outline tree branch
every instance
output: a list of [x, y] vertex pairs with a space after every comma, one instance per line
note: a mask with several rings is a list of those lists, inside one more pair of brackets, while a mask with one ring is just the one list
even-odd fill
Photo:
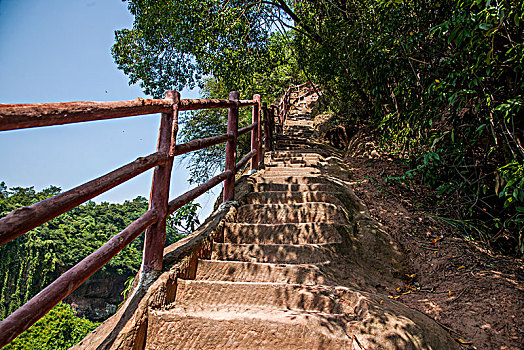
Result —
[[[288, 6], [284, 0], [276, 0], [276, 2], [262, 0], [261, 3], [262, 3], [274, 6], [280, 9], [286, 13], [292, 20], [306, 32], [309, 34], [308, 37], [321, 45], [323, 43], [323, 39], [310, 27], [300, 18], [294, 13], [292, 9]], [[288, 28], [292, 26], [286, 25]]]

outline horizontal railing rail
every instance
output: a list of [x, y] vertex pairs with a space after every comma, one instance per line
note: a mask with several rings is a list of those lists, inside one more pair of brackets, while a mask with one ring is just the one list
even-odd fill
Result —
[[[165, 99], [137, 99], [129, 101], [103, 102], [78, 102], [27, 104], [0, 104], [0, 131], [118, 118], [157, 113], [161, 113], [157, 152], [140, 158], [109, 173], [70, 190], [27, 207], [18, 209], [0, 219], [0, 246], [124, 182], [154, 167], [149, 206], [149, 210], [125, 229], [50, 284], [0, 323], [0, 348], [12, 341], [16, 336], [27, 329], [79, 286], [145, 230], [144, 249], [141, 271], [141, 281], [149, 281], [162, 270], [162, 259], [166, 236], [166, 220], [168, 215], [224, 181], [223, 202], [234, 200], [234, 189], [235, 175], [251, 160], [251, 171], [257, 170], [263, 159], [264, 143], [270, 150], [274, 123], [268, 119], [274, 117], [273, 107], [269, 112], [266, 105], [261, 105], [260, 95], [254, 95], [252, 100], [239, 100], [237, 92], [231, 92], [228, 100], [214, 99], [191, 99], [179, 100], [179, 92], [167, 91]], [[172, 164], [175, 156], [226, 142], [225, 161], [225, 170], [203, 184], [192, 189], [168, 202]], [[209, 109], [228, 108], [228, 121], [226, 134], [191, 141], [180, 145], [176, 144], [179, 111]], [[236, 146], [238, 137], [251, 131], [251, 150], [237, 162]], [[252, 124], [238, 129], [238, 109], [252, 105]], [[262, 136], [262, 123], [265, 129]]]
[[143, 158], [139, 158], [133, 162], [105, 175], [68, 191], [29, 206], [15, 210], [0, 220], [0, 246], [16, 238], [30, 230], [66, 212], [108, 190], [158, 165], [167, 161], [168, 157], [159, 153], [155, 153]]
[[[166, 99], [146, 99], [138, 98], [130, 101], [112, 101], [94, 102], [90, 101], [76, 102], [45, 103], [27, 104], [0, 104], [0, 131], [12, 130], [26, 128], [48, 126], [99, 120], [112, 119], [159, 113], [172, 113], [173, 102]], [[235, 101], [216, 99], [184, 99], [179, 102], [178, 111], [226, 108], [237, 108], [256, 105], [254, 100], [247, 100]]]

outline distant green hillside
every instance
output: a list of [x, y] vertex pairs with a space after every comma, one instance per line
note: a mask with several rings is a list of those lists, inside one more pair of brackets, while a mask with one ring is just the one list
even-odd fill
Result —
[[[98, 248], [110, 238], [121, 231], [147, 210], [148, 204], [146, 198], [138, 197], [131, 201], [127, 201], [122, 204], [96, 203], [90, 201], [68, 212], [0, 247], [0, 319], [4, 318], [15, 310], [68, 269]], [[0, 185], [0, 218], [15, 209], [33, 204], [44, 199], [60, 193], [60, 188], [52, 186], [41, 191], [35, 191], [33, 187], [23, 189], [19, 187], [8, 189], [2, 181]], [[98, 273], [131, 276], [137, 273], [141, 261], [143, 238], [140, 237], [116, 256]]]
[[47, 314], [3, 349], [4, 350], [63, 350], [68, 349], [77, 343], [99, 325], [86, 319], [75, 316], [74, 312], [68, 304], [60, 303]]
[[[4, 319], [64, 272], [94, 251], [142, 215], [148, 208], [147, 198], [140, 197], [118, 204], [88, 202], [64, 214], [0, 247], [0, 320]], [[96, 327], [97, 323], [78, 317], [70, 306], [62, 302], [5, 349], [68, 349]], [[143, 235], [141, 235], [80, 287], [74, 294], [74, 302], [82, 301], [85, 305], [106, 298], [110, 288], [113, 299], [120, 299], [120, 294], [124, 287], [123, 282], [137, 273], [142, 259]], [[30, 205], [60, 193], [60, 188], [53, 186], [37, 192], [33, 187], [25, 188], [20, 187], [8, 188], [4, 182], [0, 182], [0, 218], [18, 208]], [[197, 214], [198, 204], [188, 203], [168, 218], [167, 237], [166, 245], [171, 244], [181, 238], [183, 234], [191, 231], [199, 224]], [[102, 281], [112, 281], [111, 287], [96, 294]], [[107, 300], [115, 305], [121, 301]]]

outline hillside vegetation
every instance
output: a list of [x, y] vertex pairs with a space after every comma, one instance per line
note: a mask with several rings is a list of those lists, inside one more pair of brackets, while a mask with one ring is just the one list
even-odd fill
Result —
[[[117, 31], [113, 54], [116, 64], [130, 77], [130, 83], [139, 83], [147, 93], [160, 97], [164, 90], [200, 86], [205, 96], [225, 98], [229, 90], [238, 90], [244, 98], [260, 92], [266, 100], [280, 96], [289, 84], [310, 81], [320, 84], [324, 93], [323, 108], [331, 117], [331, 126], [345, 126], [351, 138], [362, 125], [373, 133], [384, 149], [412, 167], [399, 181], [420, 181], [435, 188], [440, 196], [436, 205], [442, 207], [444, 220], [464, 230], [468, 235], [508, 254], [520, 255], [524, 253], [523, 225], [524, 207], [523, 89], [524, 85], [523, 2], [514, 0], [452, 0], [430, 1], [395, 0], [321, 1], [248, 1], [192, 0], [184, 2], [129, 0], [129, 9], [135, 17], [133, 28]], [[201, 112], [187, 116], [184, 137], [219, 134], [223, 117], [207, 118], [211, 112]], [[220, 167], [215, 152], [201, 151], [191, 158], [194, 181], [202, 179], [201, 169]]]
[[[101, 246], [143, 214], [148, 208], [147, 199], [140, 197], [118, 204], [88, 202], [60, 216], [0, 247], [0, 321], [8, 316], [67, 270]], [[75, 315], [78, 310], [73, 310], [69, 305], [61, 303], [42, 319], [21, 335], [10, 345], [9, 349], [66, 349], [75, 344], [94, 328], [98, 324]], [[112, 259], [92, 277], [113, 282], [120, 285], [112, 286], [117, 290], [124, 291], [124, 282], [135, 276], [140, 266], [142, 258], [143, 234]], [[18, 208], [30, 205], [60, 193], [61, 189], [54, 186], [38, 191], [33, 188], [8, 188], [5, 182], [0, 182], [0, 218]], [[199, 206], [191, 202], [180, 209], [168, 218], [167, 237], [166, 245], [171, 244], [182, 237], [181, 235], [193, 230], [198, 223], [196, 212]], [[77, 299], [107, 298], [103, 291], [95, 291], [86, 296], [73, 292]], [[96, 320], [101, 320], [98, 314]]]

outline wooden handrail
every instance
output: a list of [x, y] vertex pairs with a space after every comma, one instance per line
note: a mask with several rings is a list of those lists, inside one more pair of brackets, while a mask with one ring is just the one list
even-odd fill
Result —
[[240, 129], [238, 129], [238, 136], [244, 135], [250, 131], [251, 131], [257, 127], [257, 123], [252, 123], [250, 125]]
[[98, 120], [111, 119], [157, 113], [169, 113], [172, 109], [172, 101], [160, 99], [144, 99], [139, 98], [130, 101], [92, 102], [88, 101], [84, 102], [44, 103], [32, 104], [0, 104], [0, 131], [73, 123]]
[[[82, 101], [51, 103], [13, 104], [0, 104], [0, 131], [14, 130], [18, 129], [66, 124], [119, 118], [160, 113], [172, 113], [173, 101], [168, 99], [146, 99], [138, 98], [130, 101]], [[253, 100], [242, 100], [235, 102], [229, 100], [213, 99], [180, 99], [178, 110], [181, 111], [224, 108], [254, 106], [257, 102]]]
[[175, 211], [192, 200], [198, 197], [212, 188], [224, 181], [224, 180], [233, 176], [233, 172], [231, 170], [227, 170], [212, 178], [205, 183], [193, 189], [188, 191], [182, 195], [173, 200], [169, 202], [168, 209], [169, 215]]
[[[234, 200], [235, 174], [251, 159], [251, 170], [256, 170], [262, 157], [263, 145], [260, 116], [262, 109], [259, 95], [255, 95], [252, 100], [239, 100], [238, 92], [231, 92], [229, 100], [211, 99], [190, 99], [180, 100], [178, 91], [167, 91], [165, 99], [137, 99], [129, 101], [103, 102], [79, 102], [24, 104], [0, 104], [0, 131], [118, 118], [162, 112], [157, 152], [137, 160], [96, 179], [28, 207], [17, 209], [0, 220], [0, 246], [9, 241], [94, 197], [150, 169], [155, 168], [151, 190], [150, 209], [137, 220], [98, 249], [69, 270], [0, 323], [0, 348], [12, 341], [16, 336], [27, 329], [60, 301], [69, 295], [84, 281], [145, 230], [144, 253], [141, 269], [145, 281], [149, 280], [148, 276], [161, 270], [167, 216], [215, 186], [224, 181], [224, 201]], [[168, 202], [170, 175], [174, 156], [212, 146], [226, 141], [226, 170], [199, 186]], [[175, 142], [178, 129], [178, 111], [229, 108], [227, 134], [195, 140], [179, 145]], [[235, 165], [237, 137], [252, 131], [251, 150]], [[238, 130], [238, 109], [247, 106], [253, 106], [253, 124]], [[265, 126], [263, 133], [267, 135], [269, 126]]]
[[32, 229], [66, 212], [108, 190], [168, 160], [167, 156], [155, 153], [146, 157], [140, 158], [122, 167], [96, 179], [79, 186], [68, 191], [29, 206], [15, 210], [0, 220], [0, 246], [10, 241]]
[[234, 135], [225, 134], [217, 136], [202, 139], [194, 140], [187, 143], [175, 146], [174, 151], [169, 155], [174, 156], [183, 154], [205, 148], [218, 144], [228, 141], [232, 140], [233, 136]]
[[235, 166], [235, 172], [237, 172], [241, 170], [247, 163], [250, 159], [254, 159], [254, 156], [257, 154], [258, 150], [254, 149], [253, 149], [242, 158]]
[[[230, 177], [225, 179], [223, 193], [223, 201], [226, 202], [234, 200], [235, 164], [237, 156], [236, 150], [237, 146], [238, 128], [238, 121], [239, 111], [237, 107], [230, 107], [228, 110], [228, 114], [227, 133], [234, 136], [231, 140], [227, 141], [226, 146], [225, 169], [227, 171], [232, 171], [233, 175]], [[238, 92], [232, 91], [229, 95], [229, 101], [238, 102], [239, 98]]]

